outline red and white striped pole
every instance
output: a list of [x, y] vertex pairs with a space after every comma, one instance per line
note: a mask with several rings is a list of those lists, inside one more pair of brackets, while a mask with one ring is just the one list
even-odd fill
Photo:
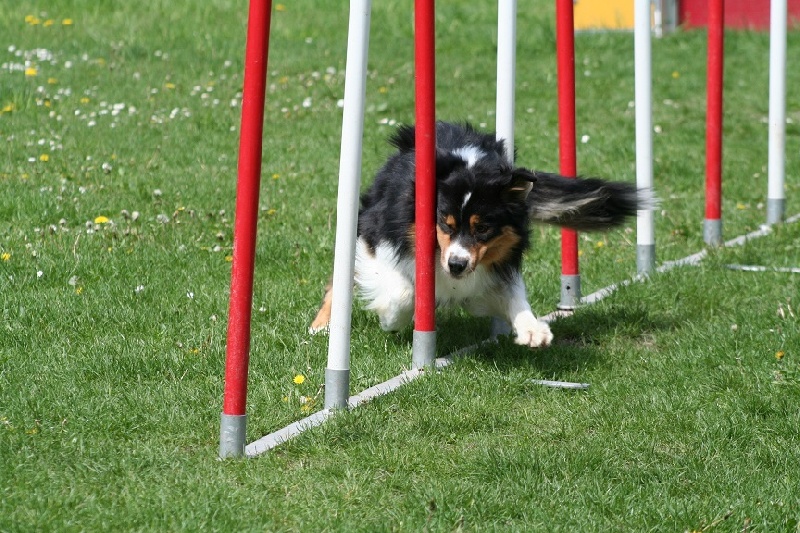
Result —
[[223, 407], [221, 418], [219, 454], [221, 458], [243, 456], [246, 437], [246, 404], [250, 341], [250, 333], [257, 222], [262, 154], [262, 140], [271, 7], [271, 0], [251, 0], [249, 8], [243, 93], [233, 251]]
[[416, 81], [415, 86], [416, 128], [415, 155], [416, 159], [415, 232], [416, 245], [415, 280], [415, 313], [413, 339], [412, 366], [417, 369], [434, 365], [436, 344], [435, 317], [435, 260], [436, 238], [435, 230], [436, 200], [435, 159], [436, 134], [435, 111], [435, 45], [434, 0], [415, 0], [415, 63]]
[[715, 246], [723, 245], [722, 234], [721, 205], [722, 163], [722, 133], [724, 42], [724, 0], [709, 0], [708, 5], [707, 96], [706, 141], [706, 192], [705, 215], [703, 232], [705, 244]]
[[[559, 116], [559, 145], [560, 173], [566, 177], [576, 177], [575, 90], [573, 0], [556, 0], [558, 100]], [[574, 309], [579, 305], [581, 296], [578, 251], [578, 242], [577, 231], [562, 229], [562, 264], [560, 309]]]

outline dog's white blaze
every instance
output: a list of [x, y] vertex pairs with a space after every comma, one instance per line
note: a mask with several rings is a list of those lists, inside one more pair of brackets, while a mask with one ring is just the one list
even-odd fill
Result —
[[479, 147], [468, 145], [452, 151], [453, 154], [465, 161], [467, 168], [470, 168], [476, 164], [478, 160], [479, 160], [486, 156], [486, 153], [482, 151]]
[[467, 192], [464, 197], [462, 204], [462, 209], [466, 206], [468, 202], [471, 197], [471, 192]]
[[[469, 262], [471, 258], [470, 251], [459, 243], [457, 242], [452, 242], [448, 248], [445, 254], [445, 263], [448, 263], [451, 258], [465, 259]], [[470, 264], [470, 268], [474, 267]]]

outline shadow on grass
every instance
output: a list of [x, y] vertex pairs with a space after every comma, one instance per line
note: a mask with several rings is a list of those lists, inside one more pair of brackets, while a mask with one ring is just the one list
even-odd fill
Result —
[[[600, 366], [611, 350], [626, 349], [630, 347], [653, 351], [658, 349], [654, 341], [655, 334], [664, 331], [673, 331], [682, 326], [679, 322], [662, 313], [653, 314], [644, 304], [624, 305], [602, 304], [579, 309], [574, 315], [550, 323], [555, 339], [549, 348], [532, 350], [515, 344], [512, 336], [500, 336], [496, 343], [480, 344], [490, 337], [491, 331], [491, 320], [484, 317], [473, 317], [460, 310], [446, 309], [437, 311], [437, 356], [448, 357], [467, 347], [476, 347], [459, 357], [469, 358], [481, 364], [490, 365], [502, 371], [527, 368], [532, 372], [552, 379], [567, 378], [571, 374]], [[398, 333], [386, 334], [390, 344], [411, 349], [413, 342], [413, 329], [409, 327]]]
[[478, 361], [492, 365], [502, 371], [507, 371], [527, 367], [539, 374], [551, 379], [569, 379], [570, 375], [603, 365], [608, 353], [613, 350], [631, 346], [646, 350], [655, 350], [654, 335], [660, 331], [671, 331], [679, 328], [679, 323], [664, 316], [655, 316], [643, 306], [614, 306], [609, 308], [594, 307], [582, 308], [571, 317], [559, 319], [550, 325], [554, 334], [553, 344], [549, 348], [532, 350], [514, 344], [512, 336], [499, 337], [498, 342], [483, 345], [468, 356]]

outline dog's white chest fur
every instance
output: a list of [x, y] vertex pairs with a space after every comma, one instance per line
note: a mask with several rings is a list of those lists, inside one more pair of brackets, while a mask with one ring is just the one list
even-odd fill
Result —
[[[437, 261], [436, 268], [436, 305], [462, 305], [475, 316], [498, 316], [508, 321], [516, 331], [518, 343], [533, 346], [548, 344], [553, 337], [547, 325], [536, 320], [527, 301], [524, 283], [519, 275], [510, 281], [499, 282], [498, 278], [482, 266], [462, 278], [455, 278], [445, 272]], [[358, 287], [359, 295], [365, 302], [365, 307], [377, 313], [383, 330], [396, 331], [404, 328], [413, 320], [415, 267], [413, 259], [401, 256], [395, 248], [386, 243], [379, 244], [373, 252], [362, 238], [358, 238], [356, 249], [355, 280]]]

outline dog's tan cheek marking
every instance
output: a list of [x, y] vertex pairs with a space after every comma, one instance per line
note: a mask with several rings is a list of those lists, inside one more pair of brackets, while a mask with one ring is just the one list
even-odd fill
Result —
[[479, 262], [488, 267], [506, 260], [510, 255], [514, 247], [520, 243], [521, 237], [509, 226], [502, 227], [502, 233], [488, 242], [481, 246]]
[[440, 251], [440, 262], [445, 268], [446, 266], [445, 256], [451, 242], [450, 235], [446, 234], [438, 225], [436, 226], [437, 240]]

